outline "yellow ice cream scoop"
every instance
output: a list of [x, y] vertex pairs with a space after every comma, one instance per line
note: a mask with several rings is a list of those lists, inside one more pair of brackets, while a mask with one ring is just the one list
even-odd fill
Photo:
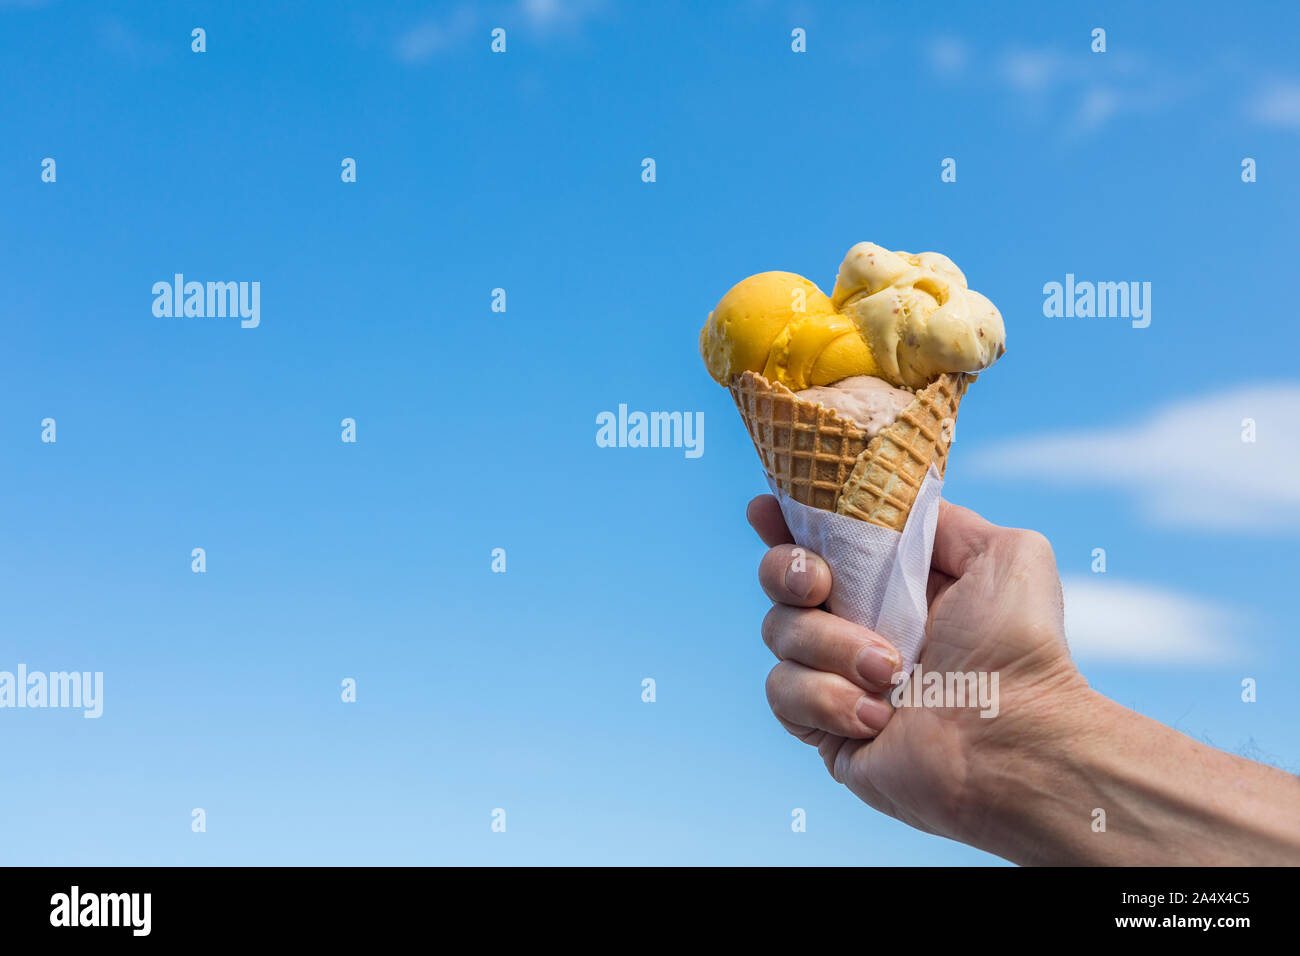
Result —
[[869, 348], [850, 318], [836, 312], [829, 298], [811, 281], [794, 273], [774, 271], [751, 276], [730, 289], [710, 314], [700, 334], [700, 350], [712, 378], [724, 385], [746, 370], [762, 373], [768, 379], [797, 391], [814, 385], [825, 385], [853, 375], [880, 375]]
[[945, 372], [977, 372], [992, 365], [1005, 351], [1005, 328], [999, 311], [986, 297], [968, 288], [964, 274], [946, 255], [929, 252], [917, 254], [890, 251], [871, 242], [854, 244], [839, 268], [832, 299], [835, 308], [853, 321], [882, 370], [882, 376], [897, 385], [920, 389]]
[[987, 298], [968, 289], [965, 276], [945, 255], [892, 252], [872, 243], [859, 243], [851, 248], [840, 268], [832, 299], [806, 278], [789, 272], [765, 272], [745, 279], [728, 291], [708, 318], [700, 336], [701, 353], [712, 377], [724, 386], [747, 369], [796, 391], [860, 375], [876, 376], [896, 385], [920, 390], [945, 372], [975, 372], [988, 367], [1005, 352], [1002, 316]]

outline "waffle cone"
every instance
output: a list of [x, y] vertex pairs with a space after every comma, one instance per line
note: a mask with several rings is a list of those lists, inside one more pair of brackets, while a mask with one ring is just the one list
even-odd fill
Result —
[[853, 421], [821, 405], [799, 399], [791, 390], [748, 370], [731, 382], [730, 390], [769, 477], [786, 494], [805, 505], [842, 514], [901, 532], [931, 462], [943, 475], [958, 406], [973, 375], [945, 374], [920, 391], [894, 422], [872, 438]]

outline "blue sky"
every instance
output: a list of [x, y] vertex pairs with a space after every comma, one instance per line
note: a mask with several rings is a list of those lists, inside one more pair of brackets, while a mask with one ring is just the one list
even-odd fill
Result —
[[[736, 280], [767, 268], [802, 272], [829, 291], [841, 256], [856, 241], [948, 253], [1005, 314], [1009, 352], [966, 399], [945, 494], [998, 522], [1043, 530], [1057, 548], [1080, 666], [1098, 689], [1197, 738], [1300, 768], [1293, 612], [1300, 402], [1291, 283], [1299, 247], [1300, 76], [1292, 49], [1300, 18], [1292, 4], [951, 4], [921, 18], [903, 5], [737, 4], [145, 4], [0, 1], [0, 275], [7, 293], [1, 355], [0, 669], [103, 671], [104, 716], [91, 721], [70, 710], [2, 710], [1, 862], [34, 864], [437, 863], [991, 863], [995, 858], [897, 825], [856, 802], [767, 712], [756, 542], [743, 519], [762, 472], [729, 398], [704, 372], [695, 344], [706, 313]], [[261, 324], [154, 317], [150, 287], [180, 271], [191, 279], [261, 282]], [[705, 451], [597, 448], [595, 417], [619, 406], [705, 412]], [[1152, 282], [1152, 323], [1044, 317], [1042, 286], [1065, 278]], [[1259, 680], [1258, 703], [1240, 702], [1243, 678]], [[1107, 29], [1107, 53], [1089, 52], [1092, 28]], [[340, 703], [339, 682], [357, 680], [358, 703]], [[793, 807], [808, 811], [808, 833], [790, 832]], [[495, 26], [507, 29], [507, 53], [488, 51]], [[357, 183], [340, 182], [342, 158], [357, 159]], [[192, 548], [206, 548], [207, 573], [190, 572]], [[807, 53], [790, 52], [792, 28], [807, 30]], [[190, 52], [192, 28], [206, 29], [207, 52]], [[658, 702], [641, 703], [644, 677], [657, 680]], [[507, 549], [507, 573], [490, 572], [495, 547]], [[490, 832], [495, 807], [507, 809], [507, 833]], [[1258, 421], [1257, 442], [1239, 441], [1245, 417]], [[194, 807], [207, 811], [207, 833], [190, 832]], [[939, 181], [945, 157], [957, 159], [957, 182]], [[57, 443], [39, 440], [45, 417], [57, 420]], [[491, 289], [507, 290], [507, 312], [491, 311]], [[1089, 570], [1096, 547], [1107, 550], [1106, 574]], [[357, 443], [339, 440], [346, 417], [357, 421]], [[43, 158], [56, 159], [57, 181], [41, 182]]]

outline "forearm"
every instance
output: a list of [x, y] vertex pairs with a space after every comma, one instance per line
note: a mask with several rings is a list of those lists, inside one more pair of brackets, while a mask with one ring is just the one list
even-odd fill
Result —
[[1015, 862], [1026, 864], [1183, 865], [1300, 864], [1300, 777], [1209, 747], [1089, 690], [1067, 705], [1050, 711], [1017, 752], [991, 756], [976, 790], [987, 808], [970, 842]]

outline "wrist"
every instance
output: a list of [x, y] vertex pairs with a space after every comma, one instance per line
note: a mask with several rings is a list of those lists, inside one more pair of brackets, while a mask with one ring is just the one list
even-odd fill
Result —
[[1107, 725], [1113, 703], [1091, 688], [1074, 668], [1046, 682], [1036, 683], [1032, 690], [1008, 701], [995, 721], [1006, 721], [975, 745], [984, 751], [971, 763], [963, 841], [1020, 864], [1083, 864], [1095, 862], [1091, 825], [1093, 808], [1080, 805], [1077, 798], [1090, 789], [1086, 784], [1088, 754], [1108, 732]]
[[1077, 685], [1065, 685], [1053, 694], [1039, 694], [1010, 712], [1013, 721], [992, 735], [969, 777], [973, 826], [964, 841], [1021, 864], [1088, 865], [1192, 865], [1295, 864], [1300, 858], [1300, 830], [1292, 810], [1300, 801], [1300, 778], [1207, 746], [1093, 692], [1080, 677]]

